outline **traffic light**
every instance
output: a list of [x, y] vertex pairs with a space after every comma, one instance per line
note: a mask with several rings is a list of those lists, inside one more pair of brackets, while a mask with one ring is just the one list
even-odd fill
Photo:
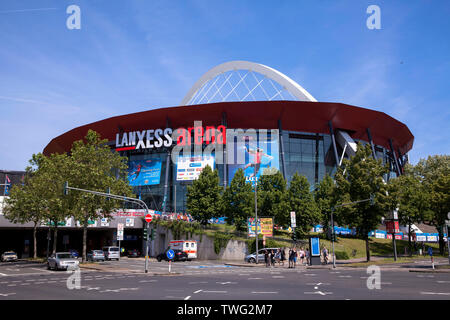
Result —
[[[111, 189], [109, 186], [106, 191], [107, 194], [110, 194], [111, 193]], [[108, 197], [106, 197], [106, 200], [108, 201], [111, 199]]]
[[293, 232], [292, 235], [292, 240], [295, 241], [297, 240], [297, 237], [295, 232]]
[[148, 232], [147, 228], [144, 228], [143, 231], [143, 235], [144, 239], [147, 239], [148, 236]]
[[68, 183], [67, 180], [64, 184], [64, 189], [63, 193], [66, 197], [68, 195], [69, 191], [68, 187]]
[[154, 240], [155, 236], [155, 234], [154, 229], [151, 229], [150, 238], [152, 240]]

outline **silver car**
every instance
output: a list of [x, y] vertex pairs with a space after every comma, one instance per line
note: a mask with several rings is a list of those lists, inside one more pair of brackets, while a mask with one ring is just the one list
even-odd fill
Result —
[[61, 253], [56, 253], [51, 255], [48, 259], [47, 266], [48, 269], [52, 269], [56, 270], [63, 269], [61, 270], [75, 269], [79, 267], [79, 262], [77, 258], [73, 257], [73, 255], [69, 252], [59, 252]]
[[87, 260], [90, 261], [94, 261], [92, 262], [99, 261], [105, 261], [105, 256], [103, 251], [101, 250], [92, 250], [87, 253]]
[[[264, 248], [259, 250], [258, 259], [258, 263], [264, 263], [265, 258], [264, 256], [265, 250], [269, 251], [272, 250], [275, 252], [277, 252], [278, 248]], [[249, 263], [256, 263], [256, 252], [253, 253], [248, 255], [247, 255], [244, 260]]]
[[1, 256], [1, 260], [2, 262], [9, 261], [17, 261], [18, 258], [16, 253], [12, 251], [7, 251], [9, 252], [4, 252]]

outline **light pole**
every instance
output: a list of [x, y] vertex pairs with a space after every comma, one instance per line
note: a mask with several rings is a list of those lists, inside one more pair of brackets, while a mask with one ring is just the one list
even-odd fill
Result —
[[[145, 215], [149, 214], [148, 213], [148, 208], [145, 202], [139, 199], [122, 196], [112, 194], [89, 190], [72, 187], [69, 187], [68, 182], [65, 182], [64, 187], [64, 195], [68, 195], [68, 189], [73, 190], [94, 194], [100, 196], [101, 196], [118, 200], [120, 200], [137, 204], [144, 208], [146, 211]], [[146, 248], [145, 270], [145, 273], [148, 273], [148, 254], [147, 256], [148, 248], [148, 237], [147, 235]], [[146, 226], [148, 230], [148, 222]]]
[[255, 186], [255, 225], [256, 245], [256, 264], [258, 264], [258, 258], [259, 254], [258, 247], [258, 224], [257, 205], [257, 185], [256, 168], [256, 164], [255, 162], [254, 168]]

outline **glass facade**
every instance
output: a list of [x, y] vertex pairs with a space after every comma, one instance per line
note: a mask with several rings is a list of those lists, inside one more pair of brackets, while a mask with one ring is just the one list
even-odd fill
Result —
[[[305, 176], [309, 182], [312, 190], [327, 174], [333, 176], [336, 171], [336, 164], [331, 135], [327, 134], [289, 131], [281, 131], [283, 146], [279, 148], [280, 154], [280, 171], [286, 174], [286, 179], [289, 184], [295, 172]], [[133, 187], [133, 192], [139, 197], [146, 202], [149, 208], [158, 211], [164, 211], [164, 197], [166, 193], [165, 212], [186, 212], [186, 202], [187, 188], [193, 181], [177, 181], [176, 165], [171, 158], [167, 159], [169, 148], [161, 148], [155, 151], [146, 149], [145, 151], [120, 151], [121, 155], [128, 157], [129, 161], [152, 159], [161, 161], [160, 183], [156, 185], [141, 186]], [[382, 159], [384, 164], [389, 163], [391, 171], [384, 179], [388, 180], [396, 176], [394, 162], [391, 152], [379, 146], [375, 146], [376, 155], [378, 159]], [[221, 186], [231, 177], [224, 177], [224, 165], [216, 163], [215, 168], [219, 174]], [[343, 150], [337, 143], [337, 151], [340, 158]], [[167, 173], [167, 192], [165, 189]], [[359, 141], [365, 144], [369, 142]], [[284, 162], [282, 157], [284, 152]]]

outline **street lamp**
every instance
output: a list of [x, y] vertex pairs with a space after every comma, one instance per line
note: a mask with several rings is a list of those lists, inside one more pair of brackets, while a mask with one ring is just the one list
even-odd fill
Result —
[[256, 164], [255, 162], [254, 169], [255, 187], [255, 223], [256, 247], [256, 264], [258, 264], [258, 258], [259, 254], [258, 247], [258, 224], [257, 205], [257, 185], [256, 168]]

